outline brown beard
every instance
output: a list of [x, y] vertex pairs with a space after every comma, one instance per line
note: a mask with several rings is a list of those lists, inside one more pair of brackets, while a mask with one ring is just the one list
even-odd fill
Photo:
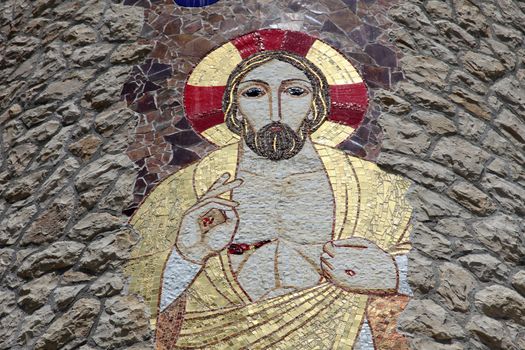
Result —
[[279, 122], [273, 122], [266, 125], [256, 132], [250, 124], [244, 118], [243, 123], [243, 138], [247, 146], [258, 155], [274, 161], [285, 159], [289, 159], [296, 155], [303, 147], [305, 143], [309, 128], [307, 120], [303, 121], [298, 132], [294, 131], [291, 127], [286, 124]]

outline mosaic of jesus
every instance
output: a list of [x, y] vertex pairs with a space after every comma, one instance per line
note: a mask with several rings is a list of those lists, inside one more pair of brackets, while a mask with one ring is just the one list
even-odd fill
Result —
[[412, 210], [404, 197], [410, 184], [402, 178], [385, 172], [371, 162], [350, 155], [336, 147], [358, 128], [368, 110], [368, 90], [359, 73], [345, 56], [325, 42], [301, 32], [270, 29], [246, 34], [220, 46], [201, 60], [187, 79], [184, 94], [185, 117], [197, 133], [217, 146], [216, 150], [167, 177], [151, 191], [130, 221], [141, 237], [126, 271], [131, 277], [131, 291], [142, 296], [150, 307], [157, 349], [408, 349], [407, 341], [397, 330], [396, 320], [408, 301], [410, 293], [406, 281], [409, 223]]

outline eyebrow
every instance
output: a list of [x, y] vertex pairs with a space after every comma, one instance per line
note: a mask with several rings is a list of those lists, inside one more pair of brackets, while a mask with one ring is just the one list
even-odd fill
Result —
[[[239, 84], [252, 83], [258, 83], [266, 85], [270, 85], [268, 83], [262, 80], [258, 79], [251, 79], [253, 80], [248, 80], [240, 82]], [[293, 79], [288, 79], [283, 81], [282, 83], [287, 83], [295, 81], [300, 81], [310, 84], [312, 83], [308, 80], [306, 80], [298, 78], [291, 78]]]
[[258, 83], [266, 85], [268, 85], [268, 83], [262, 80], [256, 79], [252, 79], [254, 80], [248, 80], [240, 82], [239, 84], [252, 83]]
[[283, 81], [282, 83], [287, 83], [295, 81], [301, 81], [306, 83], [311, 84], [311, 81], [298, 78], [294, 78], [292, 79], [288, 79]]

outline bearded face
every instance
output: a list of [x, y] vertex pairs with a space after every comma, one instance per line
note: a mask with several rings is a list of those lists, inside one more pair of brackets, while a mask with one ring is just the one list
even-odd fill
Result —
[[[272, 122], [264, 126], [259, 130], [255, 131], [252, 125], [246, 125], [244, 129], [243, 137], [247, 146], [258, 155], [274, 161], [291, 158], [301, 151], [307, 138], [308, 132], [308, 126], [306, 120], [300, 127], [299, 132], [295, 131], [289, 125], [276, 121], [278, 122]], [[247, 120], [243, 122], [250, 124]]]
[[238, 87], [236, 96], [238, 109], [237, 121], [241, 126], [241, 134], [247, 146], [258, 155], [274, 161], [292, 158], [301, 151], [308, 137], [311, 126], [309, 118], [312, 102], [312, 84], [304, 72], [289, 63], [273, 59], [254, 69], [244, 76]]

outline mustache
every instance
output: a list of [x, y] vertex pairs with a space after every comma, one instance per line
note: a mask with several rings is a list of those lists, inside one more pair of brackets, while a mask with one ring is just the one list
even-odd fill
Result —
[[272, 122], [262, 127], [259, 131], [255, 131], [251, 125], [247, 124], [244, 127], [244, 133], [243, 137], [249, 148], [259, 155], [274, 161], [291, 158], [297, 154], [303, 147], [305, 143], [309, 128], [307, 123], [303, 122], [298, 131], [293, 130], [289, 125], [279, 122]]

